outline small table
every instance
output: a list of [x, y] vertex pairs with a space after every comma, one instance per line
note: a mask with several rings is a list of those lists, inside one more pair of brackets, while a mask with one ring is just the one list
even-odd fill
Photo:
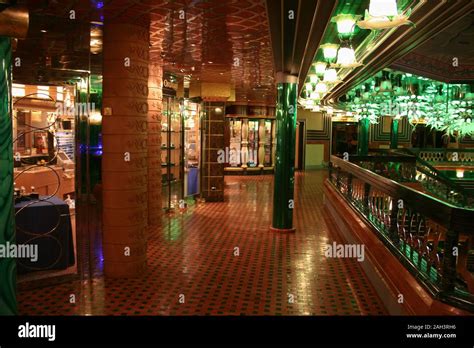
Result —
[[65, 269], [75, 264], [75, 258], [73, 241], [71, 220], [69, 210], [69, 206], [63, 201], [56, 197], [40, 196], [39, 201], [37, 199], [25, 200], [15, 204], [16, 240], [17, 245], [25, 244], [34, 245], [38, 245], [38, 259], [35, 263], [28, 259], [17, 259], [17, 268], [19, 274], [37, 271]]

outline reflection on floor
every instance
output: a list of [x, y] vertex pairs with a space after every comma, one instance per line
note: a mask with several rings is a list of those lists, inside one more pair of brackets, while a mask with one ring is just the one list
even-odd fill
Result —
[[104, 280], [97, 271], [93, 281], [77, 282], [39, 289], [23, 291], [18, 294], [20, 314], [51, 315], [85, 314], [90, 315], [366, 315], [388, 314], [356, 259], [325, 258], [323, 250], [326, 243], [341, 242], [324, 220], [322, 187], [326, 172], [321, 170], [296, 175], [295, 225], [297, 229], [296, 234], [274, 234], [270, 230], [273, 176], [244, 176], [226, 177], [226, 202], [198, 204], [184, 213], [163, 218], [163, 228], [152, 233], [149, 243], [148, 271], [143, 279]]

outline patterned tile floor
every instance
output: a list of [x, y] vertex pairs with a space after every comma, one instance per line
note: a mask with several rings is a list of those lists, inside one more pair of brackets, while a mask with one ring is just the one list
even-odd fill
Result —
[[295, 205], [295, 234], [278, 234], [270, 232], [272, 190], [273, 176], [244, 176], [226, 177], [226, 202], [199, 204], [189, 208], [186, 212], [163, 217], [163, 227], [153, 232], [149, 242], [147, 275], [140, 279], [109, 280], [102, 277], [99, 261], [92, 281], [78, 281], [32, 290], [21, 291], [18, 296], [20, 314], [45, 315], [383, 315], [388, 313], [355, 259], [326, 258], [323, 251], [326, 243], [342, 242], [326, 223], [324, 217], [322, 189], [326, 171], [311, 171], [297, 174]]

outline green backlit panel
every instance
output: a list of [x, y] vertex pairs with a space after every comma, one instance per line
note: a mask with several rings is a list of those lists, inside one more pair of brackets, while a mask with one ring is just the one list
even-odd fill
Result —
[[439, 281], [439, 275], [437, 270], [433, 268], [432, 268], [430, 272], [430, 280], [431, 280], [436, 283], [437, 282]]
[[[0, 244], [4, 245], [8, 242], [12, 244], [15, 243], [13, 201], [13, 164], [11, 102], [11, 51], [10, 38], [0, 37], [0, 63], [2, 67], [0, 79]], [[17, 309], [15, 292], [16, 280], [16, 260], [8, 258], [0, 258], [0, 315], [16, 315]]]
[[425, 273], [426, 273], [428, 269], [428, 265], [425, 259], [422, 259], [421, 262], [421, 271]]

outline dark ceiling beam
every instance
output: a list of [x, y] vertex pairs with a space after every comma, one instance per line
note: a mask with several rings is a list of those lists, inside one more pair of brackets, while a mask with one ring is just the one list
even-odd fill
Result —
[[394, 62], [402, 57], [426, 41], [431, 37], [449, 25], [463, 16], [474, 10], [474, 1], [468, 0], [430, 0], [423, 3], [420, 9], [414, 11], [410, 19], [416, 24], [415, 28], [407, 26], [403, 26], [398, 28], [379, 46], [374, 49], [364, 60], [364, 66], [354, 70], [344, 77], [343, 82], [337, 86], [328, 94], [324, 98], [323, 103], [328, 104], [333, 104], [341, 96], [354, 87], [362, 83], [368, 78], [384, 68], [388, 67]]
[[322, 42], [323, 37], [337, 4], [337, 0], [326, 0], [324, 1], [318, 1], [309, 32], [307, 40], [302, 40], [301, 44], [305, 41], [305, 46], [303, 52], [303, 56], [301, 60], [300, 69], [298, 72], [299, 82], [298, 93], [301, 93], [306, 77], [310, 70], [318, 48]]
[[[266, 6], [274, 58], [274, 66], [275, 72], [282, 72], [297, 76], [299, 76], [300, 89], [310, 67], [337, 2], [336, 0], [266, 0]], [[294, 15], [294, 19], [290, 18], [290, 10]]]

